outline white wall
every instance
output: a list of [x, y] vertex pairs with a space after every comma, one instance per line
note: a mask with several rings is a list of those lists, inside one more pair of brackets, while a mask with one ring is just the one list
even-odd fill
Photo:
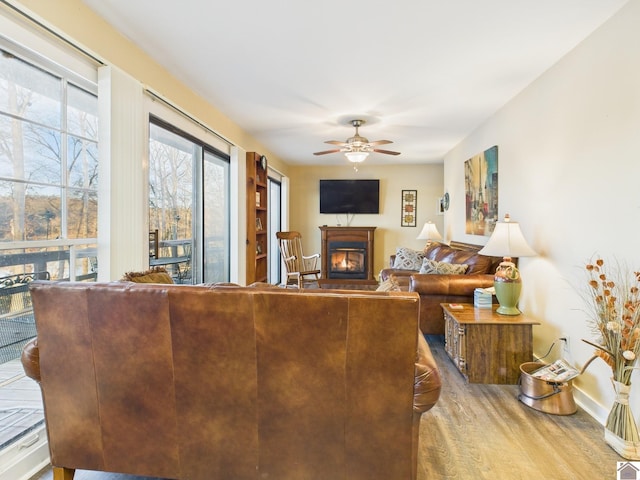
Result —
[[[339, 223], [346, 225], [346, 215], [328, 215], [319, 213], [319, 179], [380, 179], [380, 215], [355, 215], [350, 226], [377, 226], [374, 236], [374, 272], [376, 276], [381, 269], [389, 266], [389, 257], [399, 245], [420, 250], [424, 247], [425, 241], [416, 239], [424, 223], [429, 220], [435, 223], [440, 232], [443, 233], [443, 216], [437, 215], [437, 201], [443, 194], [443, 165], [421, 165], [417, 166], [397, 165], [392, 167], [371, 165], [365, 161], [356, 173], [349, 163], [342, 167], [290, 167], [291, 183], [290, 212], [290, 229], [300, 231], [303, 236], [305, 254], [320, 253], [321, 243], [321, 233], [318, 227], [323, 225], [334, 226]], [[417, 227], [401, 227], [401, 190], [417, 190]]]
[[[635, 270], [640, 270], [640, 31], [640, 2], [633, 1], [450, 152], [445, 157], [445, 189], [451, 194], [451, 207], [445, 216], [446, 231], [456, 240], [485, 243], [487, 238], [464, 235], [464, 160], [494, 145], [499, 145], [499, 215], [510, 213], [513, 219], [519, 221], [524, 234], [540, 257], [521, 260], [523, 280], [522, 309], [543, 324], [534, 328], [534, 350], [541, 356], [562, 333], [570, 336], [570, 360], [580, 366], [591, 356], [593, 349], [582, 342], [581, 338], [592, 338], [579, 291], [585, 285], [584, 264], [595, 255], [626, 262]], [[610, 369], [599, 359], [574, 383], [585, 395], [576, 396], [602, 422], [614, 399]], [[632, 409], [637, 417], [640, 413], [640, 388], [636, 385], [632, 391]], [[558, 344], [547, 360], [562, 356]]]

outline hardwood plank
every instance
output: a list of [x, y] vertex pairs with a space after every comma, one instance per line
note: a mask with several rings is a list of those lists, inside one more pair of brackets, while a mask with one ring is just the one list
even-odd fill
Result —
[[580, 408], [576, 414], [568, 416], [549, 415], [530, 408], [517, 400], [518, 389], [517, 385], [495, 385], [467, 384], [444, 352], [444, 338], [440, 336], [428, 336], [428, 341], [439, 367], [443, 380], [443, 391], [440, 399], [434, 408], [422, 416], [418, 468], [418, 480], [450, 479], [482, 479], [511, 478], [520, 480], [595, 478], [616, 478], [616, 462], [625, 461], [604, 443], [602, 426]]

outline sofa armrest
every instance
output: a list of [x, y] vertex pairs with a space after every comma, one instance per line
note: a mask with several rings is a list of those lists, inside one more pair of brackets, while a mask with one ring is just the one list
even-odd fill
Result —
[[433, 407], [439, 398], [441, 390], [441, 377], [434, 358], [422, 333], [419, 333], [417, 356], [415, 363], [414, 408], [414, 413], [424, 413]]
[[416, 292], [422, 295], [465, 296], [473, 297], [475, 288], [485, 288], [493, 286], [494, 280], [494, 275], [486, 274], [457, 275], [451, 274], [414, 274], [411, 275], [409, 285], [409, 291]]
[[41, 379], [39, 359], [39, 349], [36, 337], [26, 344], [23, 348], [21, 356], [21, 362], [26, 375], [39, 383]]

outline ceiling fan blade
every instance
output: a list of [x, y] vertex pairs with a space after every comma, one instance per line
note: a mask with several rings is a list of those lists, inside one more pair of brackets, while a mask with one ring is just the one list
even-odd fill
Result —
[[373, 146], [380, 145], [389, 144], [394, 142], [387, 140], [379, 140], [377, 141], [369, 142], [369, 145]]
[[330, 140], [329, 141], [325, 141], [324, 143], [336, 145], [342, 146], [346, 146], [347, 144], [348, 143], [338, 141]]
[[374, 152], [391, 155], [398, 155], [401, 153], [399, 152], [391, 151], [387, 150], [377, 149], [373, 149]]
[[332, 149], [334, 150], [329, 150], [325, 151], [315, 152], [314, 155], [322, 155], [334, 153], [337, 153], [341, 151], [340, 149]]

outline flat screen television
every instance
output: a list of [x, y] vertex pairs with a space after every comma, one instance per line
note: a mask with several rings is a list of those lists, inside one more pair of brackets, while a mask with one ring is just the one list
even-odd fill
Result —
[[379, 180], [375, 179], [341, 180], [324, 180], [320, 179], [320, 213], [327, 214], [379, 214]]

